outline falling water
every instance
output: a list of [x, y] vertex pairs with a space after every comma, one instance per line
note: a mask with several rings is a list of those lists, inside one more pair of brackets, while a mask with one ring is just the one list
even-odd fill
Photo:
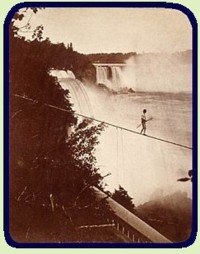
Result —
[[87, 116], [93, 116], [93, 109], [91, 105], [90, 100], [83, 84], [82, 83], [82, 82], [75, 78], [75, 76], [72, 71], [68, 70], [69, 71], [57, 70], [51, 70], [50, 73], [52, 76], [56, 76], [57, 77], [59, 82], [63, 89], [68, 90], [69, 90], [72, 104], [75, 111], [82, 114], [84, 113]]
[[135, 91], [156, 92], [168, 92], [172, 93], [183, 92], [191, 92], [192, 88], [192, 67], [191, 63], [192, 59], [192, 55], [191, 52], [187, 52], [181, 56], [181, 53], [171, 54], [150, 54], [137, 55], [130, 58], [123, 64], [94, 64], [96, 71], [96, 76], [97, 84], [103, 84], [115, 91], [119, 91], [125, 88], [131, 88]]
[[105, 67], [101, 66], [103, 67], [97, 67], [96, 70], [96, 74], [97, 84], [103, 84], [107, 86], [107, 87], [111, 89], [112, 88], [112, 84], [110, 79], [109, 81], [108, 69], [109, 68]]
[[115, 90], [119, 90], [122, 86], [123, 88], [123, 81], [122, 72], [120, 67], [117, 67], [113, 66], [112, 68], [111, 66], [112, 78], [112, 82], [113, 86], [117, 89]]
[[103, 84], [107, 86], [109, 88], [113, 90], [118, 91], [125, 86], [124, 78], [123, 75], [122, 68], [118, 66], [114, 66], [110, 65], [111, 66], [96, 66], [96, 76], [97, 84]]
[[[175, 147], [171, 145], [152, 140], [141, 135], [134, 135], [108, 126], [99, 138], [100, 142], [96, 150], [96, 154], [97, 162], [102, 174], [112, 173], [105, 180], [107, 189], [111, 191], [120, 184], [125, 188], [134, 199], [135, 204], [139, 204], [149, 200], [150, 196], [158, 189], [162, 189], [164, 194], [172, 193], [178, 190], [185, 191], [191, 196], [191, 182], [181, 183], [177, 182], [177, 179], [186, 175], [188, 170], [192, 168], [192, 156], [191, 151]], [[136, 128], [140, 121], [140, 117], [143, 107], [147, 108], [148, 116], [153, 116], [153, 120], [147, 124], [147, 134], [152, 135], [179, 143], [191, 146], [191, 136], [192, 125], [191, 121], [192, 109], [191, 93], [183, 94], [176, 93], [154, 92], [146, 92], [133, 94], [117, 95], [102, 92], [94, 86], [86, 86], [74, 77], [73, 73], [54, 70], [62, 87], [70, 91], [71, 100], [74, 105], [74, 110], [78, 113], [88, 116], [93, 116], [103, 122], [109, 122], [138, 132], [141, 130]], [[139, 67], [137, 66], [121, 68], [111, 68], [111, 76], [107, 67], [97, 67], [97, 80], [101, 83], [103, 80], [113, 87], [117, 84], [122, 85], [121, 81], [123, 80], [133, 86], [137, 85], [132, 83], [137, 81], [141, 82], [143, 77], [137, 77], [136, 73], [140, 73], [144, 68], [145, 62], [141, 62]], [[156, 88], [165, 91], [167, 86], [162, 86], [162, 78], [155, 78], [158, 74], [151, 67], [151, 71], [143, 74], [150, 84], [157, 84]], [[181, 90], [183, 86], [180, 87], [178, 78], [180, 74], [176, 78], [166, 71], [167, 76], [162, 77], [167, 81], [173, 80], [178, 85], [170, 87], [170, 91], [174, 87], [174, 91]], [[182, 75], [187, 75], [189, 78], [188, 70], [190, 70], [190, 66], [177, 66], [176, 70], [187, 69]], [[110, 76], [114, 78], [109, 80]], [[190, 82], [187, 88], [190, 87]]]

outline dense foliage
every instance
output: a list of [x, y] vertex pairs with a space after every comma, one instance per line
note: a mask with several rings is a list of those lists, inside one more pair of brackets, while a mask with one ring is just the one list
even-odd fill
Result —
[[119, 188], [117, 191], [116, 188], [113, 194], [112, 193], [112, 198], [127, 209], [131, 212], [135, 213], [135, 206], [132, 201], [133, 199], [129, 196], [127, 191], [121, 186], [119, 184]]
[[[32, 41], [27, 41], [19, 35], [19, 29], [15, 26], [14, 21], [23, 19], [23, 14], [16, 13], [10, 25], [9, 57], [10, 79], [10, 232], [13, 239], [21, 242], [45, 242], [84, 241], [86, 236], [79, 231], [79, 226], [87, 224], [104, 222], [109, 214], [109, 208], [106, 201], [98, 202], [90, 186], [96, 186], [102, 189], [102, 178], [95, 164], [94, 148], [98, 143], [98, 136], [104, 128], [102, 124], [95, 126], [92, 122], [85, 120], [78, 123], [68, 98], [68, 91], [63, 90], [55, 78], [48, 74], [51, 68], [67, 69], [72, 65], [72, 70], [76, 73], [81, 73], [82, 67], [87, 60], [79, 54], [73, 51], [72, 44], [67, 48], [62, 44], [54, 45], [47, 39], [42, 41], [42, 26], [35, 29]], [[63, 108], [68, 112], [60, 111], [50, 108], [48, 104]], [[22, 98], [17, 95], [35, 100], [31, 101]], [[72, 134], [68, 136], [68, 130], [72, 128]], [[31, 9], [36, 13], [38, 9]]]
[[87, 56], [90, 61], [94, 63], [123, 63], [131, 57], [135, 56], [136, 54], [136, 52], [130, 52], [128, 53], [104, 53], [88, 54]]
[[[73, 44], [69, 42], [68, 46], [63, 43], [59, 43], [55, 44], [52, 43], [49, 38], [44, 38], [42, 33], [44, 29], [42, 25], [38, 26], [35, 30], [31, 31], [32, 29], [29, 23], [19, 28], [14, 25], [14, 21], [13, 19], [11, 26], [12, 32], [16, 35], [26, 35], [26, 32], [32, 32], [32, 39], [31, 43], [26, 43], [27, 51], [29, 47], [29, 52], [33, 56], [40, 57], [40, 61], [49, 65], [51, 68], [67, 70], [72, 70], [76, 77], [77, 78], [82, 81], [87, 80], [91, 82], [95, 82], [95, 68], [89, 58], [85, 55], [78, 52], [73, 49]], [[25, 14], [16, 13], [14, 19], [21, 20], [22, 20]], [[39, 10], [34, 8], [32, 9], [35, 13]], [[21, 36], [21, 39], [25, 38]]]

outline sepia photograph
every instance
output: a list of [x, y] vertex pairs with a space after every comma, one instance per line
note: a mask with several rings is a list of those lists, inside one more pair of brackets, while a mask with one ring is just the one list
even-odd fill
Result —
[[12, 17], [9, 26], [9, 110], [9, 235], [14, 243], [49, 244], [82, 244], [86, 243], [101, 244], [120, 244], [125, 247], [131, 244], [172, 244], [183, 243], [189, 240], [192, 234], [193, 202], [193, 131], [192, 127], [193, 117], [193, 28], [187, 15], [178, 9], [168, 8], [83, 7], [38, 7], [21, 7]]

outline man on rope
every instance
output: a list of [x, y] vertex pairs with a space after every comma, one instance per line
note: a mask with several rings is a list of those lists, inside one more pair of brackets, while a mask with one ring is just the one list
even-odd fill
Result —
[[143, 131], [143, 135], [146, 135], [146, 124], [147, 120], [146, 119], [146, 115], [145, 115], [147, 111], [145, 108], [143, 111], [143, 114], [141, 116], [141, 122], [142, 128], [140, 133], [142, 134]]

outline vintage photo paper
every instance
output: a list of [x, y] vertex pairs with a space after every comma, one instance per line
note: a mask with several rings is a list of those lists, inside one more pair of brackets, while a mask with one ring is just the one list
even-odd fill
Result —
[[9, 233], [14, 242], [21, 243], [54, 243], [58, 244], [75, 243], [139, 243], [143, 244], [156, 243], [178, 243], [187, 241], [191, 237], [192, 223], [192, 187], [193, 183], [192, 150], [192, 27], [187, 16], [179, 10], [167, 8], [73, 8], [30, 7], [21, 9], [14, 14], [9, 27], [9, 159]]

